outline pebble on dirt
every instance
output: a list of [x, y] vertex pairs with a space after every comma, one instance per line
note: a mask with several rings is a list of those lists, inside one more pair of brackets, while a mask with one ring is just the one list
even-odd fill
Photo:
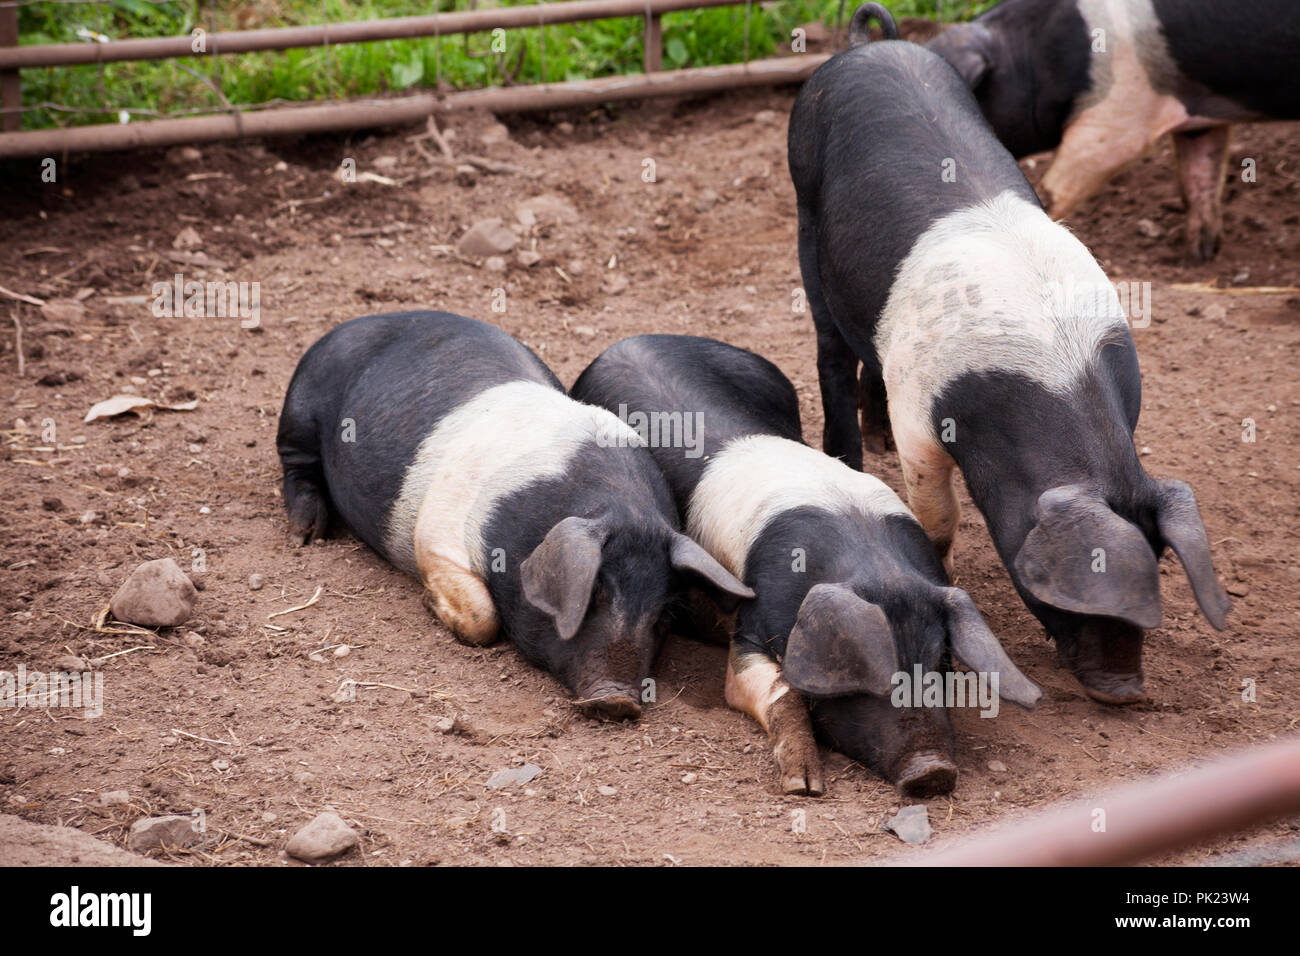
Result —
[[106, 792], [101, 794], [98, 802], [101, 807], [106, 807], [124, 805], [128, 804], [130, 800], [129, 792], [124, 790], [117, 790]]
[[139, 853], [160, 848], [165, 845], [169, 847], [188, 847], [200, 841], [201, 835], [195, 828], [195, 818], [187, 815], [170, 815], [156, 818], [145, 818], [138, 820], [132, 825], [128, 841], [130, 849]]
[[476, 222], [459, 240], [457, 248], [461, 254], [469, 256], [492, 256], [509, 252], [516, 244], [518, 240], [517, 236], [505, 226], [502, 218], [492, 218]]
[[919, 804], [902, 808], [897, 814], [885, 822], [884, 828], [895, 833], [903, 841], [910, 844], [923, 844], [930, 839], [932, 832], [928, 819], [927, 807]]
[[485, 782], [485, 787], [492, 789], [498, 789], [514, 784], [520, 784], [529, 782], [542, 772], [542, 768], [536, 764], [527, 763], [519, 767], [504, 769], [496, 772]]
[[286, 849], [289, 855], [308, 863], [320, 863], [335, 858], [355, 846], [359, 841], [358, 834], [342, 819], [333, 812], [323, 812], [295, 834], [288, 843]]
[[250, 590], [256, 591], [262, 589], [265, 583], [265, 579], [263, 575], [259, 573], [252, 573], [248, 579], [248, 586]]
[[548, 222], [566, 224], [579, 222], [580, 217], [577, 211], [569, 201], [559, 196], [551, 194], [542, 194], [525, 201], [516, 208], [516, 216], [523, 224], [527, 217], [543, 223]]
[[184, 623], [192, 615], [197, 592], [192, 582], [173, 559], [165, 558], [146, 562], [135, 569], [114, 595], [110, 603], [110, 610], [115, 620], [147, 627], [173, 627]]

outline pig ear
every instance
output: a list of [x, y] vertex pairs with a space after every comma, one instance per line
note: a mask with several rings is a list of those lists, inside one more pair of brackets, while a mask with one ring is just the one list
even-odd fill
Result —
[[969, 89], [976, 90], [987, 75], [992, 65], [992, 33], [982, 24], [966, 23], [949, 27], [928, 44], [928, 48], [944, 58], [960, 75]]
[[683, 534], [675, 533], [670, 546], [670, 564], [676, 570], [695, 574], [724, 594], [737, 598], [754, 598], [756, 593], [728, 571], [695, 541]]
[[782, 665], [783, 675], [792, 688], [815, 699], [867, 693], [882, 696], [889, 693], [900, 666], [892, 632], [882, 608], [861, 598], [848, 588], [838, 584], [819, 584], [810, 590], [801, 605], [794, 628], [790, 632]]
[[586, 614], [601, 561], [601, 548], [608, 534], [608, 525], [603, 521], [570, 516], [557, 523], [520, 567], [524, 594], [529, 603], [553, 618], [561, 640], [570, 640], [575, 636]]
[[1159, 500], [1157, 518], [1158, 529], [1165, 541], [1174, 551], [1183, 565], [1199, 605], [1206, 617], [1217, 630], [1223, 630], [1226, 624], [1226, 615], [1233, 605], [1216, 578], [1210, 553], [1208, 538], [1191, 489], [1185, 483], [1174, 480], [1158, 480]]
[[1021, 585], [1039, 601], [1064, 611], [1117, 618], [1144, 629], [1158, 627], [1162, 617], [1156, 554], [1142, 532], [1080, 486], [1061, 486], [1042, 493], [1037, 504], [1037, 520], [1012, 564]]
[[967, 593], [962, 588], [941, 588], [952, 651], [957, 660], [978, 673], [998, 673], [998, 697], [1033, 711], [1042, 695], [1040, 688], [1023, 674], [1007, 654], [989, 628]]

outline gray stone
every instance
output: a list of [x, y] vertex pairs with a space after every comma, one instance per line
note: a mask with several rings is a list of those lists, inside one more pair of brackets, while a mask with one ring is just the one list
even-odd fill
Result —
[[259, 573], [254, 573], [249, 576], [247, 584], [250, 590], [256, 591], [262, 589], [265, 583], [265, 579], [263, 575]]
[[201, 818], [184, 815], [169, 815], [155, 818], [145, 818], [138, 820], [132, 825], [128, 841], [130, 848], [137, 852], [143, 852], [164, 847], [189, 847], [201, 841], [202, 835], [197, 828]]
[[578, 222], [580, 217], [577, 211], [569, 201], [557, 195], [551, 194], [544, 194], [526, 200], [516, 208], [516, 216], [522, 222], [525, 216], [530, 214], [539, 222], [548, 222], [565, 224]]
[[309, 863], [323, 862], [338, 856], [355, 846], [359, 841], [358, 834], [334, 812], [323, 812], [291, 838], [286, 848], [289, 855]]
[[116, 790], [102, 793], [99, 798], [99, 806], [106, 807], [124, 805], [128, 804], [130, 800], [130, 796], [127, 790]]
[[198, 592], [189, 578], [172, 558], [165, 558], [144, 563], [135, 569], [114, 595], [110, 603], [110, 611], [116, 620], [147, 627], [172, 627], [180, 625], [191, 617]]
[[503, 257], [497, 256], [489, 256], [484, 263], [484, 268], [492, 272], [505, 272], [507, 268], [507, 262]]
[[885, 829], [893, 832], [903, 841], [910, 844], [923, 844], [930, 839], [932, 832], [928, 819], [927, 807], [919, 804], [902, 808], [899, 812], [884, 824]]
[[517, 254], [517, 260], [520, 265], [526, 268], [530, 267], [540, 262], [542, 258], [541, 254], [531, 250], [523, 250]]
[[720, 198], [718, 193], [711, 189], [705, 189], [698, 196], [695, 203], [695, 208], [697, 212], [703, 213], [709, 211], [716, 205]]
[[458, 243], [458, 249], [462, 254], [470, 256], [492, 256], [508, 252], [516, 245], [518, 238], [510, 229], [506, 228], [501, 218], [493, 218], [476, 222], [461, 238]]
[[519, 767], [505, 769], [497, 771], [486, 781], [485, 786], [491, 789], [497, 789], [516, 784], [521, 784], [529, 782], [542, 772], [542, 768], [534, 764], [527, 763]]

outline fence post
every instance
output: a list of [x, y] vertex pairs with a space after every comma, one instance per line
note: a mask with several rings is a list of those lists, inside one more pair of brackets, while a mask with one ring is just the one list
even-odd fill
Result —
[[662, 67], [662, 39], [661, 16], [657, 14], [648, 14], [645, 18], [644, 45], [643, 64], [645, 73], [658, 72]]
[[[19, 69], [0, 71], [0, 105], [5, 111], [0, 116], [0, 130], [11, 132], [21, 130], [22, 121], [21, 104], [21, 81]], [[0, 47], [18, 46], [18, 10], [16, 6], [0, 7]]]

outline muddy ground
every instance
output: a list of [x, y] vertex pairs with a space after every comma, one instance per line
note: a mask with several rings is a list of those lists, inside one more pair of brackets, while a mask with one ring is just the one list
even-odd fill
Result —
[[[162, 152], [60, 159], [57, 184], [42, 184], [38, 163], [10, 164], [0, 185], [0, 287], [44, 300], [80, 298], [83, 310], [48, 311], [1, 296], [0, 390], [6, 406], [0, 469], [0, 669], [47, 669], [66, 654], [102, 659], [107, 710], [95, 721], [65, 710], [0, 709], [0, 811], [75, 827], [124, 845], [130, 824], [143, 815], [204, 810], [208, 842], [173, 859], [211, 865], [286, 863], [286, 838], [327, 805], [356, 826], [363, 840], [337, 864], [841, 864], [913, 859], [920, 853], [880, 827], [901, 802], [894, 789], [843, 756], [824, 751], [830, 793], [820, 799], [783, 796], [761, 729], [723, 704], [724, 650], [674, 638], [657, 664], [658, 700], [635, 725], [582, 717], [559, 685], [504, 645], [478, 651], [458, 644], [422, 608], [417, 587], [346, 535], [300, 550], [287, 546], [274, 438], [280, 402], [298, 356], [327, 329], [357, 315], [422, 305], [492, 320], [536, 350], [567, 384], [605, 347], [625, 335], [654, 331], [713, 335], [773, 358], [800, 389], [806, 439], [821, 442], [811, 317], [791, 310], [800, 281], [784, 141], [791, 90], [529, 118], [458, 117], [448, 123], [451, 149], [510, 164], [514, 171], [464, 176], [422, 154], [438, 150], [416, 130]], [[1300, 292], [1258, 293], [1256, 287], [1300, 286], [1300, 124], [1239, 128], [1230, 167], [1256, 159], [1257, 182], [1227, 185], [1225, 251], [1209, 266], [1185, 262], [1171, 152], [1166, 146], [1118, 179], [1070, 223], [1114, 279], [1152, 283], [1153, 322], [1135, 333], [1144, 375], [1144, 410], [1136, 438], [1152, 474], [1186, 479], [1196, 491], [1234, 610], [1222, 635], [1203, 621], [1175, 559], [1162, 562], [1166, 618], [1146, 643], [1149, 704], [1117, 710], [1087, 700], [1015, 593], [969, 500], [958, 539], [957, 574], [1013, 657], [1046, 692], [1037, 711], [955, 715], [960, 779], [954, 795], [927, 801], [938, 845], [1053, 802], [1133, 781], [1295, 731], [1300, 674], [1297, 503], [1300, 498]], [[141, 560], [174, 556], [202, 587], [195, 617], [182, 628], [144, 635], [106, 633], [91, 626], [119, 583]], [[453, 251], [464, 228], [542, 193], [565, 197], [580, 218], [523, 228], [520, 244], [542, 260], [495, 273]], [[243, 329], [238, 318], [156, 318], [151, 285], [177, 274], [260, 283], [260, 325]], [[197, 399], [197, 409], [82, 423], [93, 403], [128, 389], [168, 404]], [[1190, 862], [1293, 835], [1284, 822], [1167, 859]], [[527, 761], [544, 769], [527, 787], [486, 790], [491, 773]], [[336, 174], [345, 157], [383, 179], [342, 184]], [[868, 467], [901, 491], [896, 462], [868, 455]], [[364, 681], [354, 703], [332, 699], [345, 680]], [[460, 715], [466, 733], [438, 734], [437, 718]], [[19, 378], [11, 315], [21, 324], [25, 374]], [[128, 805], [99, 807], [98, 793], [128, 790]], [[314, 606], [270, 619], [321, 588]], [[506, 312], [492, 312], [494, 289], [505, 289]], [[1239, 295], [1177, 287], [1212, 283]], [[1243, 419], [1254, 420], [1255, 442], [1243, 442]]]

